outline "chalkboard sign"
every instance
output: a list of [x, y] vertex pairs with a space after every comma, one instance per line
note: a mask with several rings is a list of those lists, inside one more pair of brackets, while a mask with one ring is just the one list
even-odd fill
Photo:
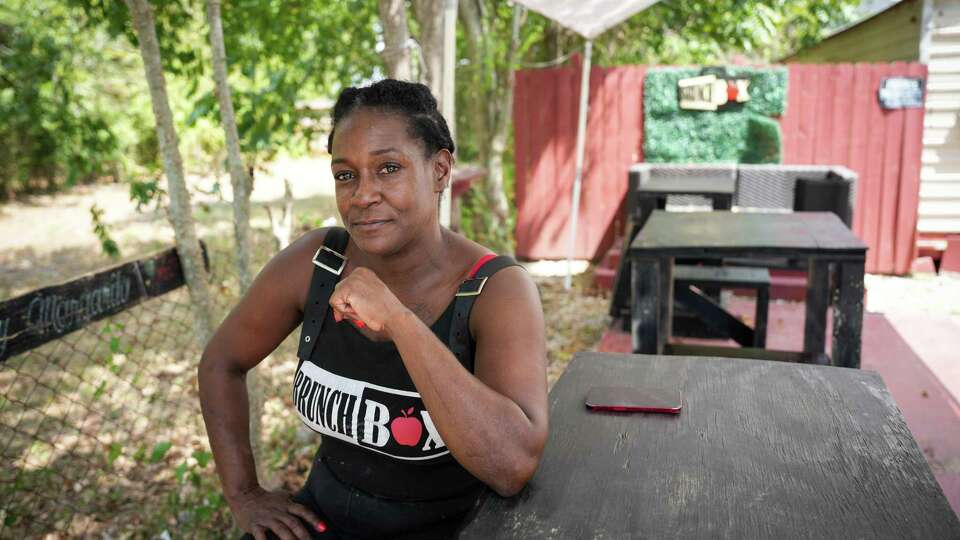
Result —
[[878, 91], [879, 100], [882, 108], [887, 109], [922, 108], [924, 100], [924, 80], [921, 78], [899, 77], [892, 77], [890, 78], [884, 78]]
[[[59, 285], [43, 288], [0, 303], [0, 363], [12, 356], [34, 348], [84, 327], [90, 323], [123, 311], [149, 298], [162, 295], [183, 285], [185, 281], [178, 253], [172, 248], [148, 258], [127, 263]], [[207, 262], [205, 247], [201, 244], [204, 249], [204, 261]]]

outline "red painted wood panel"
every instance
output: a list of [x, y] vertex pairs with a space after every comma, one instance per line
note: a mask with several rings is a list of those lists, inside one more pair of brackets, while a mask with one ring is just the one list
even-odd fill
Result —
[[832, 154], [836, 135], [834, 128], [832, 115], [833, 111], [833, 97], [835, 90], [834, 66], [828, 66], [824, 69], [817, 66], [811, 66], [812, 71], [818, 73], [815, 98], [815, 124], [813, 132], [811, 163], [824, 165], [832, 163]]
[[785, 160], [787, 156], [796, 156], [797, 152], [799, 132], [798, 130], [800, 114], [798, 92], [793, 89], [800, 89], [802, 85], [801, 76], [801, 70], [793, 68], [788, 71], [787, 102], [784, 113], [780, 119], [782, 147], [781, 150], [782, 160]]
[[557, 119], [555, 112], [556, 102], [556, 70], [545, 70], [531, 74], [529, 82], [529, 97], [526, 110], [521, 113], [528, 117], [520, 121], [528, 123], [530, 127], [528, 140], [530, 157], [528, 183], [524, 199], [518, 207], [518, 216], [524, 216], [517, 221], [516, 238], [518, 247], [529, 245], [539, 241], [544, 234], [560, 234], [554, 232], [557, 221], [565, 221], [564, 216], [554, 210], [555, 199], [563, 191], [570, 188], [562, 183], [563, 179], [556, 174], [556, 158], [554, 150]]
[[[863, 238], [870, 248], [867, 257], [867, 268], [871, 271], [875, 272], [879, 270], [880, 222], [884, 176], [883, 172], [886, 132], [888, 127], [886, 114], [877, 102], [875, 93], [871, 104], [868, 128], [870, 134], [867, 165], [863, 173], [864, 180], [863, 184], [866, 189], [864, 212], [865, 217]], [[890, 70], [888, 65], [880, 64], [871, 65], [871, 89], [878, 88], [882, 79], [889, 76]]]
[[557, 167], [554, 180], [555, 189], [549, 195], [555, 206], [553, 211], [560, 219], [542, 234], [540, 241], [547, 241], [554, 246], [565, 256], [568, 249], [569, 208], [570, 208], [575, 171], [576, 134], [580, 91], [580, 63], [576, 62], [572, 68], [555, 70], [558, 99], [553, 110], [557, 120], [557, 130], [553, 135], [556, 142], [553, 149]]
[[[587, 232], [588, 244], [582, 247], [582, 252], [590, 253], [599, 247], [607, 230], [615, 216], [620, 203], [619, 185], [626, 181], [626, 168], [619, 159], [619, 137], [602, 137], [602, 162], [592, 162], [592, 173], [589, 184], [591, 208], [600, 208], [600, 214], [594, 219], [590, 219], [591, 227]], [[603, 106], [602, 113], [598, 115], [598, 120], [601, 124], [601, 128], [613, 133], [622, 133], [619, 103], [621, 91], [619, 70], [614, 68], [605, 68], [597, 91], [603, 96]]]
[[[852, 228], [869, 246], [867, 271], [899, 274], [908, 271], [915, 247], [923, 110], [885, 111], [878, 106], [877, 91], [882, 77], [895, 75], [926, 76], [926, 68], [919, 64], [887, 64], [789, 65], [787, 109], [781, 120], [784, 164], [840, 164], [860, 175]], [[580, 78], [579, 59], [567, 67], [518, 72], [514, 112], [517, 220], [516, 233], [518, 257], [562, 259], [567, 251], [570, 201], [573, 181], [577, 110]], [[628, 165], [642, 160], [643, 125], [642, 84], [646, 69], [640, 65], [611, 68], [593, 67], [584, 176], [575, 257], [594, 259], [603, 254], [621, 217]]]
[[799, 89], [800, 95], [800, 116], [798, 129], [799, 133], [797, 155], [799, 159], [798, 163], [814, 163], [814, 141], [817, 117], [816, 113], [817, 107], [817, 95], [819, 79], [819, 71], [813, 65], [802, 65], [801, 70], [801, 85]]
[[[888, 240], [895, 238], [897, 202], [900, 196], [900, 171], [904, 124], [905, 110], [884, 110], [883, 114], [887, 123], [883, 154], [883, 173], [877, 253], [877, 265], [875, 271], [888, 274], [894, 272], [894, 243]], [[888, 76], [900, 73], [906, 73], [906, 64], [902, 62], [897, 62], [888, 67]]]
[[850, 106], [853, 89], [853, 66], [849, 64], [839, 64], [834, 66], [832, 77], [834, 84], [832, 91], [833, 102], [831, 108], [833, 141], [831, 145], [827, 163], [845, 163], [849, 153], [852, 110]]
[[[901, 155], [900, 184], [895, 234], [894, 274], [905, 274], [909, 272], [912, 262], [916, 258], [917, 250], [916, 246], [922, 147], [924, 113], [924, 109], [907, 109], [905, 113], [903, 144]], [[907, 76], [927, 78], [927, 66], [913, 62], [907, 69]]]
[[863, 173], [868, 158], [869, 136], [868, 128], [871, 99], [870, 87], [872, 78], [872, 71], [865, 64], [855, 64], [854, 69], [854, 77], [852, 93], [849, 99], [852, 109], [850, 123], [850, 145], [847, 160], [839, 160], [851, 169], [859, 173], [859, 178], [853, 214], [853, 231], [864, 239], [864, 212], [865, 196], [868, 190]]

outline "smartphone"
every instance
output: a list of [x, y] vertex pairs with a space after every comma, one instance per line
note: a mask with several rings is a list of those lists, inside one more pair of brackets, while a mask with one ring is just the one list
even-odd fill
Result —
[[585, 401], [586, 406], [590, 409], [596, 411], [641, 412], [676, 414], [680, 412], [682, 403], [680, 389], [650, 385], [644, 386], [618, 387], [593, 387], [588, 391]]

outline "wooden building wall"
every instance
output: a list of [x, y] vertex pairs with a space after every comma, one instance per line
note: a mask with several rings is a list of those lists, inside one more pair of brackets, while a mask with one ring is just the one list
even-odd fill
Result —
[[927, 41], [922, 48], [922, 60], [929, 68], [924, 129], [918, 230], [922, 234], [938, 235], [960, 233], [960, 120], [960, 13], [960, 0], [928, 0], [932, 4], [927, 15], [929, 22]]
[[851, 27], [839, 31], [816, 44], [795, 53], [781, 60], [786, 63], [798, 62], [809, 63], [914, 61], [918, 59], [924, 0], [905, 0]]

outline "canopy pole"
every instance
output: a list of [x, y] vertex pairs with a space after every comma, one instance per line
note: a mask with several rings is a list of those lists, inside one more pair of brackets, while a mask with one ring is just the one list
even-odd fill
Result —
[[565, 289], [569, 290], [572, 284], [572, 261], [576, 247], [577, 231], [584, 157], [585, 137], [589, 96], [589, 87], [592, 51], [592, 40], [587, 40], [585, 46], [585, 52], [582, 70], [576, 148], [576, 164], [570, 215], [569, 240], [567, 258], [567, 271], [564, 283]]

